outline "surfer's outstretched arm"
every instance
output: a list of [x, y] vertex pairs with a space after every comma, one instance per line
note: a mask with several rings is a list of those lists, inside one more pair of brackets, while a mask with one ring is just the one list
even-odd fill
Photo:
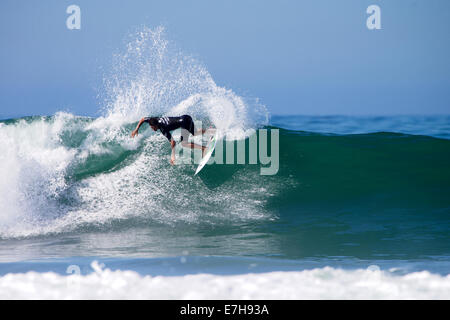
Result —
[[131, 136], [133, 138], [137, 135], [140, 127], [145, 121], [145, 118], [142, 118], [139, 122], [136, 128], [134, 128], [136, 129], [132, 131]]

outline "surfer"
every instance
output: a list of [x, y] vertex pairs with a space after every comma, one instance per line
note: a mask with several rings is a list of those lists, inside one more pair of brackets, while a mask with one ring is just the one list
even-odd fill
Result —
[[145, 117], [140, 120], [136, 128], [132, 131], [131, 136], [133, 138], [137, 135], [140, 127], [146, 121], [154, 131], [160, 130], [160, 131], [169, 141], [171, 145], [172, 151], [170, 163], [173, 165], [175, 164], [175, 147], [176, 143], [172, 136], [170, 132], [179, 128], [181, 128], [182, 135], [180, 140], [183, 147], [189, 147], [192, 149], [202, 149], [202, 155], [207, 147], [200, 145], [188, 142], [189, 134], [195, 135], [202, 134], [206, 132], [206, 130], [202, 129], [195, 130], [194, 123], [190, 115], [183, 115], [178, 117]]

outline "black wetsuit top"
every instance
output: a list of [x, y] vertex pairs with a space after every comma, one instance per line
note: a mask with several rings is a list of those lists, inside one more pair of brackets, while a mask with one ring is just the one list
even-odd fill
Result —
[[[194, 136], [194, 124], [192, 118], [188, 115], [184, 115], [177, 117], [161, 117], [157, 118], [158, 120], [158, 128], [165, 137], [171, 142], [172, 137], [170, 131], [177, 130], [175, 129], [181, 128], [186, 130]], [[186, 135], [185, 139], [187, 142], [187, 131], [182, 130], [181, 142], [183, 139]], [[146, 117], [144, 121], [149, 123], [150, 117]]]

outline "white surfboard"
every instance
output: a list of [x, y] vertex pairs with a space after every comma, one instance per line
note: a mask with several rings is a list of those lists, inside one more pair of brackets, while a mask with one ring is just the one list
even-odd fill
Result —
[[217, 142], [218, 136], [218, 132], [217, 129], [214, 135], [210, 141], [205, 152], [205, 154], [201, 161], [200, 160], [199, 166], [198, 166], [194, 175], [197, 175], [202, 169], [206, 164], [210, 158], [215, 148]]

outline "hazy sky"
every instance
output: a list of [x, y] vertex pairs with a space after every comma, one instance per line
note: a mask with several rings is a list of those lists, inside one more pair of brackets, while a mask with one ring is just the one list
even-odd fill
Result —
[[[339, 0], [239, 0], [122, 1], [102, 0], [1, 0], [0, 5], [0, 118], [26, 115], [51, 114], [61, 109], [80, 115], [97, 115], [101, 106], [96, 96], [101, 92], [104, 68], [111, 64], [113, 53], [123, 48], [126, 36], [138, 27], [144, 25], [152, 28], [162, 25], [166, 27], [167, 35], [182, 51], [195, 57], [205, 65], [218, 85], [227, 87], [240, 94], [259, 98], [272, 114], [450, 114], [450, 0]], [[70, 30], [66, 27], [67, 7], [76, 3], [81, 9], [81, 30]], [[381, 9], [381, 30], [369, 30], [366, 25], [368, 5], [377, 4]]]

